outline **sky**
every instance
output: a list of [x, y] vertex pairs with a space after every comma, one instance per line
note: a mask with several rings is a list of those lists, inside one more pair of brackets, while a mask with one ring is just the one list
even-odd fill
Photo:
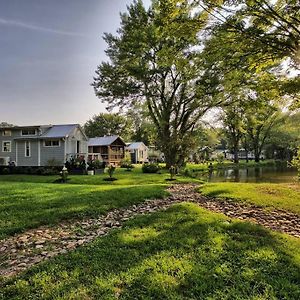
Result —
[[[91, 84], [97, 67], [101, 62], [107, 60], [105, 53], [106, 45], [102, 38], [104, 32], [115, 33], [120, 23], [119, 12], [126, 12], [126, 5], [130, 4], [132, 0], [0, 0], [0, 122], [4, 121], [17, 125], [58, 124], [77, 123], [82, 124], [94, 115], [105, 111], [105, 106], [94, 94]], [[146, 6], [150, 4], [150, 0], [143, 0]]]

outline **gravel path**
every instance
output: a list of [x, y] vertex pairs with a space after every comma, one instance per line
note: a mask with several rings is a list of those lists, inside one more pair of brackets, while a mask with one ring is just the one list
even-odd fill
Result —
[[196, 186], [191, 184], [172, 185], [168, 190], [171, 195], [164, 199], [160, 199], [148, 200], [140, 204], [124, 209], [116, 209], [107, 213], [97, 218], [86, 219], [73, 222], [64, 222], [54, 227], [42, 227], [25, 232], [5, 239], [0, 242], [0, 276], [11, 277], [44, 260], [48, 259], [59, 254], [66, 253], [76, 248], [81, 245], [86, 244], [98, 237], [106, 235], [111, 229], [122, 227], [123, 223], [129, 219], [142, 214], [148, 214], [160, 210], [165, 210], [173, 204], [186, 201], [196, 203], [203, 207], [212, 211], [219, 212], [231, 217], [249, 221], [262, 225], [270, 229], [287, 233], [296, 237], [300, 237], [300, 216], [280, 210], [267, 211], [260, 207], [232, 201], [205, 197], [195, 191]]

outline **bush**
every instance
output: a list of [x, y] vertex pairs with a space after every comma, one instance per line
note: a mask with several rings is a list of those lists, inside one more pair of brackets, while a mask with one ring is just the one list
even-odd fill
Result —
[[299, 147], [297, 152], [295, 156], [293, 158], [291, 162], [291, 166], [295, 167], [297, 169], [298, 177], [299, 182], [300, 180], [300, 147]]
[[51, 175], [55, 175], [59, 174], [59, 171], [55, 170], [56, 169], [47, 168], [43, 170], [42, 169], [42, 173], [41, 175], [49, 176]]
[[66, 160], [65, 167], [69, 170], [85, 170], [86, 168], [86, 163], [84, 157], [80, 157], [74, 158], [74, 157], [67, 161]]
[[11, 173], [10, 172], [9, 168], [5, 168], [2, 170], [2, 174], [6, 175]]
[[112, 165], [109, 165], [107, 169], [107, 171], [109, 175], [110, 178], [113, 178], [113, 175], [115, 171], [116, 167]]
[[105, 168], [105, 163], [103, 161], [96, 159], [94, 160], [92, 160], [87, 163], [88, 165], [88, 170], [92, 170], [103, 169]]
[[218, 153], [216, 157], [216, 159], [219, 164], [223, 164], [225, 159], [224, 154], [222, 153]]
[[54, 158], [48, 160], [46, 165], [49, 167], [52, 167], [61, 166], [61, 162], [58, 160]]
[[145, 173], [157, 173], [160, 169], [159, 165], [155, 163], [150, 163], [148, 164], [143, 164], [142, 168], [142, 172]]
[[132, 165], [131, 160], [127, 159], [125, 159], [121, 161], [121, 163], [120, 167], [123, 168], [127, 168], [125, 169], [130, 170], [134, 168], [133, 163]]
[[62, 167], [42, 167], [37, 166], [31, 167], [22, 166], [4, 167], [1, 166], [0, 169], [0, 174], [4, 174], [2, 175], [9, 174], [17, 174], [36, 175], [57, 175], [61, 171]]

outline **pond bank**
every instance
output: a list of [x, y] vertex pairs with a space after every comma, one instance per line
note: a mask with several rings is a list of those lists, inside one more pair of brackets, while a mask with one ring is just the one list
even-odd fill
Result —
[[208, 165], [189, 165], [185, 170], [185, 175], [195, 178], [200, 179], [206, 182], [261, 182], [290, 183], [294, 182], [297, 177], [297, 172], [295, 169], [288, 167], [286, 162], [264, 161], [259, 163], [251, 162], [248, 163], [244, 162], [238, 164], [228, 163], [221, 164], [215, 163], [210, 166]]

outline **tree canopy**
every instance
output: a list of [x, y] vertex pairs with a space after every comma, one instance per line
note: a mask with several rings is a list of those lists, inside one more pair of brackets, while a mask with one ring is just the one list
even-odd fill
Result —
[[193, 13], [195, 6], [186, 1], [167, 1], [154, 1], [149, 10], [145, 9], [141, 1], [136, 1], [128, 7], [128, 13], [121, 14], [121, 25], [117, 35], [106, 34], [105, 39], [108, 45], [106, 52], [110, 59], [109, 63], [104, 61], [97, 69], [93, 84], [96, 94], [102, 101], [106, 102], [111, 106], [130, 107], [136, 103], [145, 103], [149, 115], [157, 130], [158, 145], [165, 154], [167, 165], [182, 165], [187, 155], [195, 131], [201, 118], [209, 108], [214, 106], [214, 98], [206, 94], [201, 83], [203, 74], [197, 48], [199, 44], [198, 34], [207, 24], [208, 16], [207, 12]]
[[[277, 120], [278, 107], [274, 103], [294, 104], [294, 108], [299, 104], [300, 79], [297, 73], [299, 69], [300, 11], [298, 1], [292, 0], [217, 0], [196, 0], [192, 1], [178, 0], [154, 0], [148, 10], [144, 7], [141, 0], [137, 0], [127, 7], [127, 12], [121, 15], [121, 24], [116, 34], [107, 33], [103, 36], [107, 44], [106, 53], [109, 59], [98, 66], [93, 84], [96, 95], [111, 108], [131, 109], [137, 105], [142, 107], [145, 118], [149, 117], [155, 127], [155, 136], [157, 144], [165, 155], [167, 166], [184, 164], [190, 154], [196, 147], [195, 142], [201, 128], [201, 118], [212, 108], [221, 107], [229, 121], [235, 122], [242, 131], [235, 136], [236, 149], [240, 143], [243, 133], [247, 133], [247, 140], [243, 141], [259, 155], [267, 138], [262, 132], [267, 123], [264, 118], [272, 116]], [[270, 122], [270, 128], [277, 122]], [[236, 120], [239, 115], [243, 120]], [[267, 136], [271, 129], [266, 129]], [[260, 139], [256, 135], [259, 130]]]
[[92, 119], [88, 120], [84, 125], [85, 134], [89, 137], [98, 137], [112, 135], [119, 135], [126, 140], [126, 139], [130, 138], [132, 127], [131, 120], [119, 114], [115, 113], [101, 113], [97, 115], [94, 115]]

